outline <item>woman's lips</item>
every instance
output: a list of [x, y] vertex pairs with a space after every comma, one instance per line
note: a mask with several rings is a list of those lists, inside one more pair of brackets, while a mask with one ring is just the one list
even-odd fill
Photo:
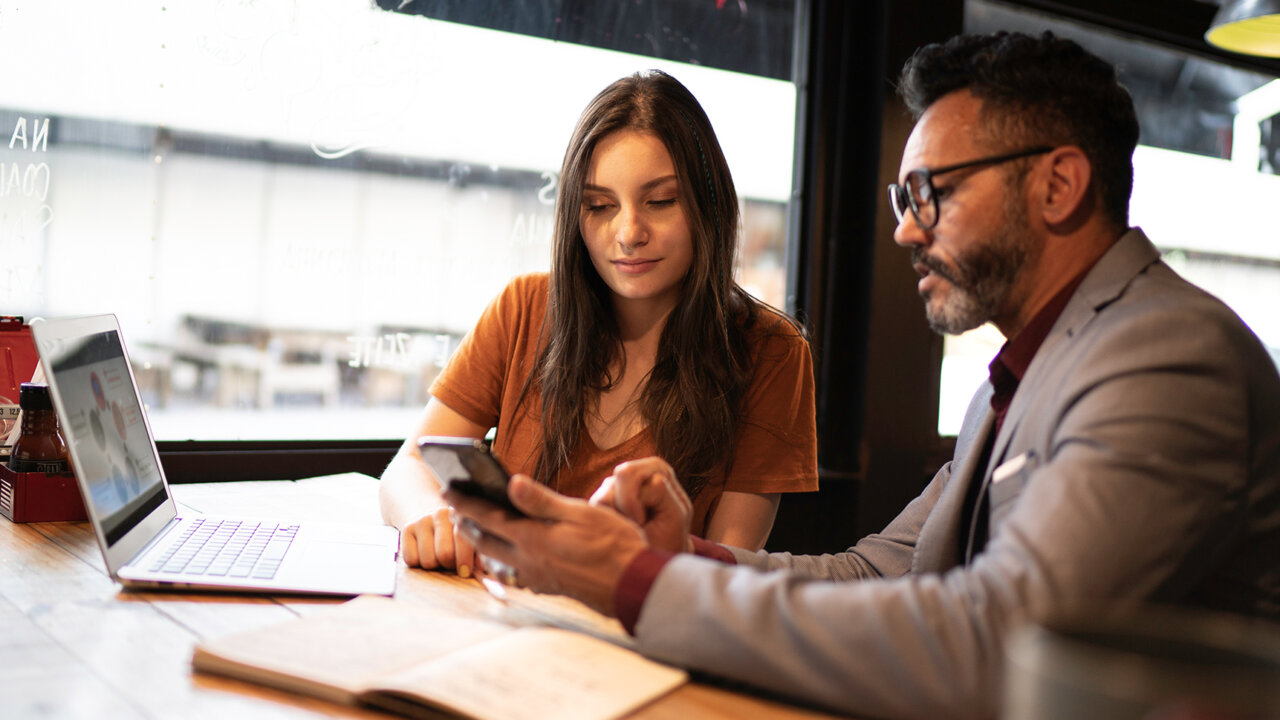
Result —
[[654, 267], [660, 261], [657, 259], [620, 259], [612, 261], [619, 271], [625, 274], [640, 274], [646, 272]]

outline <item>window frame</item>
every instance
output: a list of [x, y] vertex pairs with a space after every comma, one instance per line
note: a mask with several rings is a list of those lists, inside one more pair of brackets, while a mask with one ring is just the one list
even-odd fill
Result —
[[166, 478], [171, 483], [186, 483], [243, 480], [265, 480], [296, 479], [347, 472], [358, 472], [378, 477], [401, 445], [403, 441], [389, 440], [244, 441], [188, 441], [160, 441], [156, 443]]
[[[798, 100], [793, 203], [789, 221], [788, 300], [792, 310], [809, 326], [815, 359], [820, 453], [820, 492], [786, 498], [767, 547], [798, 552], [831, 551], [879, 529], [916, 495], [954, 452], [955, 437], [937, 433], [938, 389], [942, 358], [942, 338], [926, 328], [909, 266], [892, 242], [893, 212], [883, 200], [883, 187], [895, 179], [900, 152], [912, 124], [893, 94], [892, 80], [913, 49], [962, 31], [965, 0], [876, 0], [862, 4], [833, 0], [800, 0], [797, 6], [797, 47], [793, 70]], [[352, 471], [378, 476], [402, 442], [396, 441], [186, 441], [158, 443], [171, 481], [289, 478]], [[1216, 8], [1193, 0], [1148, 1], [1117, 7], [1104, 0], [993, 0], [999, 3], [1095, 25], [1245, 69], [1280, 76], [1280, 60], [1242, 57], [1215, 49], [1202, 40]]]
[[[293, 479], [347, 472], [358, 472], [378, 477], [403, 444], [403, 438], [366, 440], [344, 439], [304, 440], [163, 440], [155, 442], [167, 480], [171, 483]], [[803, 197], [799, 177], [803, 171], [801, 154], [804, 132], [799, 124], [802, 118], [803, 62], [807, 54], [811, 0], [795, 0], [792, 66], [793, 81], [797, 86], [797, 125], [793, 175], [796, 193]], [[803, 244], [795, 233], [798, 204], [794, 199], [788, 211], [787, 266], [787, 311], [803, 315], [806, 309], [794, 291]], [[284, 158], [300, 164], [317, 164], [309, 157]], [[441, 173], [448, 173], [450, 163], [442, 162]], [[346, 164], [365, 162], [356, 158]], [[511, 31], [519, 29], [494, 27]]]

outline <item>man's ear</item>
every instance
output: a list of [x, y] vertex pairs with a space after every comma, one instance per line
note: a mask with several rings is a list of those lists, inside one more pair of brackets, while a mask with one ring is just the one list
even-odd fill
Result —
[[1046, 175], [1042, 183], [1041, 212], [1046, 225], [1055, 226], [1071, 222], [1082, 210], [1086, 215], [1093, 204], [1091, 179], [1093, 167], [1081, 147], [1066, 145], [1055, 148], [1042, 164]]

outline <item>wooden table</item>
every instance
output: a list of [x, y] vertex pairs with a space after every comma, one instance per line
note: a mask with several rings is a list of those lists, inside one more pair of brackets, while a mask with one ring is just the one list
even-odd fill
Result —
[[[0, 517], [0, 718], [217, 718], [386, 718], [381, 713], [330, 704], [233, 680], [191, 673], [190, 658], [194, 645], [202, 639], [279, 623], [337, 603], [342, 599], [184, 593], [126, 592], [108, 578], [96, 543], [87, 522], [14, 524]], [[362, 475], [348, 474], [297, 481], [214, 483], [172, 486], [175, 497], [186, 507], [203, 513], [262, 514], [304, 519], [339, 519], [381, 523], [377, 507], [377, 479]], [[694, 682], [634, 714], [638, 718], [818, 718], [826, 715], [741, 691]], [[468, 608], [478, 613], [496, 603], [476, 581], [401, 566], [396, 601], [429, 603], [455, 611]], [[535, 602], [532, 611], [511, 614], [512, 623], [545, 621]], [[552, 612], [565, 599], [547, 597]]]

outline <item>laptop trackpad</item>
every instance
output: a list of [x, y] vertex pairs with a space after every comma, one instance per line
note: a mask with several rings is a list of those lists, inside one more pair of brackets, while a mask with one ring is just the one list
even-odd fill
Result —
[[395, 553], [384, 545], [351, 541], [314, 540], [297, 549], [302, 551], [296, 562], [309, 567], [317, 566], [351, 568], [380, 568], [384, 563], [395, 562]]

